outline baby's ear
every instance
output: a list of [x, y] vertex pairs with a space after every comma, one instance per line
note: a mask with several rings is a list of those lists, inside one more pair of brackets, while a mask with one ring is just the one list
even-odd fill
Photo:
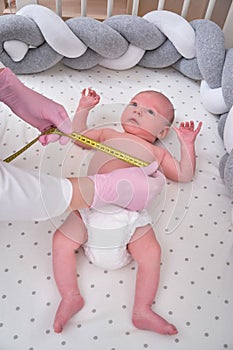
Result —
[[157, 136], [158, 139], [162, 139], [166, 137], [170, 129], [170, 127], [169, 126], [165, 126], [161, 132], [160, 130], [160, 132]]

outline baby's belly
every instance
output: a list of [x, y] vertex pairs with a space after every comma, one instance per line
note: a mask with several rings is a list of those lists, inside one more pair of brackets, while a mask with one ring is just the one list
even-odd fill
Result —
[[[93, 175], [97, 173], [107, 173], [117, 169], [122, 168], [131, 167], [132, 165], [128, 163], [121, 160], [115, 158], [103, 152], [99, 151], [95, 151], [90, 161], [88, 169], [88, 175]], [[115, 142], [112, 139], [111, 142], [108, 142], [108, 145], [133, 156], [149, 163], [153, 162], [155, 159], [153, 153], [149, 149], [142, 145], [137, 142], [132, 144], [132, 140], [128, 141], [129, 140], [120, 140], [121, 142], [119, 146], [119, 142]]]
[[[98, 154], [95, 154], [91, 160], [89, 164], [88, 171], [88, 175], [93, 175], [97, 173], [101, 174], [108, 173], [116, 169], [130, 167], [130, 164], [127, 163], [123, 161], [117, 159], [113, 159], [110, 157], [102, 157]], [[98, 153], [100, 152], [95, 152]]]

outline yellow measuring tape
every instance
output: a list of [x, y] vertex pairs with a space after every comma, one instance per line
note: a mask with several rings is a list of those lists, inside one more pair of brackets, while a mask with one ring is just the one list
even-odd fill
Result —
[[56, 128], [50, 128], [42, 133], [25, 146], [10, 156], [3, 160], [8, 163], [9, 163], [25, 151], [35, 143], [39, 140], [40, 136], [45, 135], [51, 134], [55, 134], [68, 137], [83, 144], [87, 145], [95, 149], [99, 150], [112, 156], [128, 163], [135, 166], [141, 167], [149, 165], [150, 164], [140, 159], [134, 157], [126, 153], [105, 145], [87, 137], [83, 135], [73, 132], [71, 134], [67, 134], [63, 132]]

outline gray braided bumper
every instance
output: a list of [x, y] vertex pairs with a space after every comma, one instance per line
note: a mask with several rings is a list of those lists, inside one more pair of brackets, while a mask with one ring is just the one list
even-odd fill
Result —
[[38, 5], [27, 5], [14, 15], [8, 15], [0, 16], [0, 60], [4, 65], [10, 67], [16, 74], [35, 73], [40, 72], [48, 69], [62, 61], [64, 65], [80, 70], [89, 69], [97, 65], [116, 70], [125, 70], [137, 65], [149, 68], [160, 68], [172, 66], [191, 79], [201, 80], [201, 96], [203, 104], [209, 112], [221, 115], [218, 126], [220, 136], [223, 138], [225, 147], [227, 152], [221, 160], [219, 166], [220, 174], [233, 198], [233, 139], [232, 135], [233, 121], [233, 49], [225, 50], [224, 36], [221, 28], [212, 21], [199, 19], [189, 23], [182, 17], [174, 13], [166, 11], [153, 11], [142, 17], [126, 15], [113, 16], [102, 22], [90, 18], [82, 17], [75, 18], [64, 21], [49, 9]]

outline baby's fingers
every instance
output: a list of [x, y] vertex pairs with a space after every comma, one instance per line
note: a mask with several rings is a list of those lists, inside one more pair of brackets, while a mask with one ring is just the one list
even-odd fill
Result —
[[88, 96], [95, 97], [97, 95], [96, 92], [96, 91], [89, 87], [88, 90]]
[[84, 88], [81, 93], [82, 96], [85, 96], [86, 94], [86, 90], [88, 89]]
[[185, 121], [187, 122], [181, 122], [179, 128], [181, 129], [185, 128], [186, 129], [194, 129], [194, 122], [192, 121], [188, 122], [190, 121]]
[[197, 135], [200, 131], [202, 126], [202, 122], [199, 122], [197, 128], [196, 127], [195, 132]]

